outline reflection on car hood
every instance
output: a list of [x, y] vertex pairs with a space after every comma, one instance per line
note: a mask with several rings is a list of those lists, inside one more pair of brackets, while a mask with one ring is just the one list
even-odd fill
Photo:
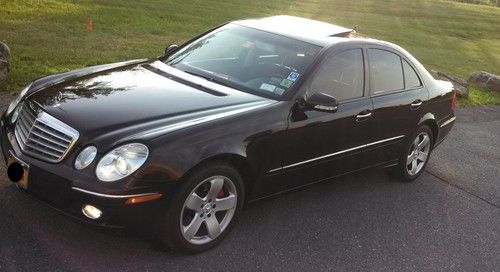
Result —
[[[221, 86], [179, 71], [160, 62], [156, 61], [148, 64], [137, 64], [120, 67], [65, 81], [48, 87], [32, 94], [29, 99], [40, 105], [45, 111], [76, 129], [87, 139], [129, 128], [146, 129], [152, 129], [156, 126], [171, 126], [180, 122], [187, 122], [194, 119], [199, 120], [204, 116], [217, 114], [221, 117], [223, 112], [239, 112], [234, 110], [254, 107], [259, 104], [268, 104], [273, 101], [264, 98]], [[162, 131], [156, 129], [156, 134]]]

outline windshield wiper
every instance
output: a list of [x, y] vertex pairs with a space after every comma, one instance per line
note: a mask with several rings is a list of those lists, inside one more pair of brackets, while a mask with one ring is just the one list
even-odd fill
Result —
[[201, 85], [193, 82], [189, 80], [184, 79], [152, 66], [148, 64], [147, 64], [143, 66], [144, 68], [158, 74], [167, 78], [197, 89], [216, 96], [226, 96], [228, 95], [224, 93]]

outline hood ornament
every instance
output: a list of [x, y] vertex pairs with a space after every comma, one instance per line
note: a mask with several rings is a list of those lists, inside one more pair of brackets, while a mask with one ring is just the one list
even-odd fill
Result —
[[55, 107], [60, 108], [60, 102], [61, 102], [63, 98], [63, 94], [60, 90], [57, 95], [57, 96], [54, 97], [54, 103], [52, 107]]

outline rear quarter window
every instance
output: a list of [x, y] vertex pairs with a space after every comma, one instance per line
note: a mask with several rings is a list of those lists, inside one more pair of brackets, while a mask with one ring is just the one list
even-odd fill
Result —
[[415, 71], [406, 60], [403, 60], [404, 79], [405, 83], [405, 88], [408, 89], [416, 88], [422, 86], [421, 81]]

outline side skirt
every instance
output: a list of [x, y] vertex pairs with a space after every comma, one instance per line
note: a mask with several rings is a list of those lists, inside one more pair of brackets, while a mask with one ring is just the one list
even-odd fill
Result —
[[391, 167], [399, 164], [397, 159], [389, 161], [373, 165], [344, 173], [327, 178], [316, 181], [306, 184], [286, 189], [272, 194], [257, 198], [248, 200], [247, 203], [249, 204], [263, 200], [276, 197], [290, 192], [298, 191], [319, 183], [330, 181], [339, 177], [359, 172], [366, 170], [380, 167], [385, 168]]

